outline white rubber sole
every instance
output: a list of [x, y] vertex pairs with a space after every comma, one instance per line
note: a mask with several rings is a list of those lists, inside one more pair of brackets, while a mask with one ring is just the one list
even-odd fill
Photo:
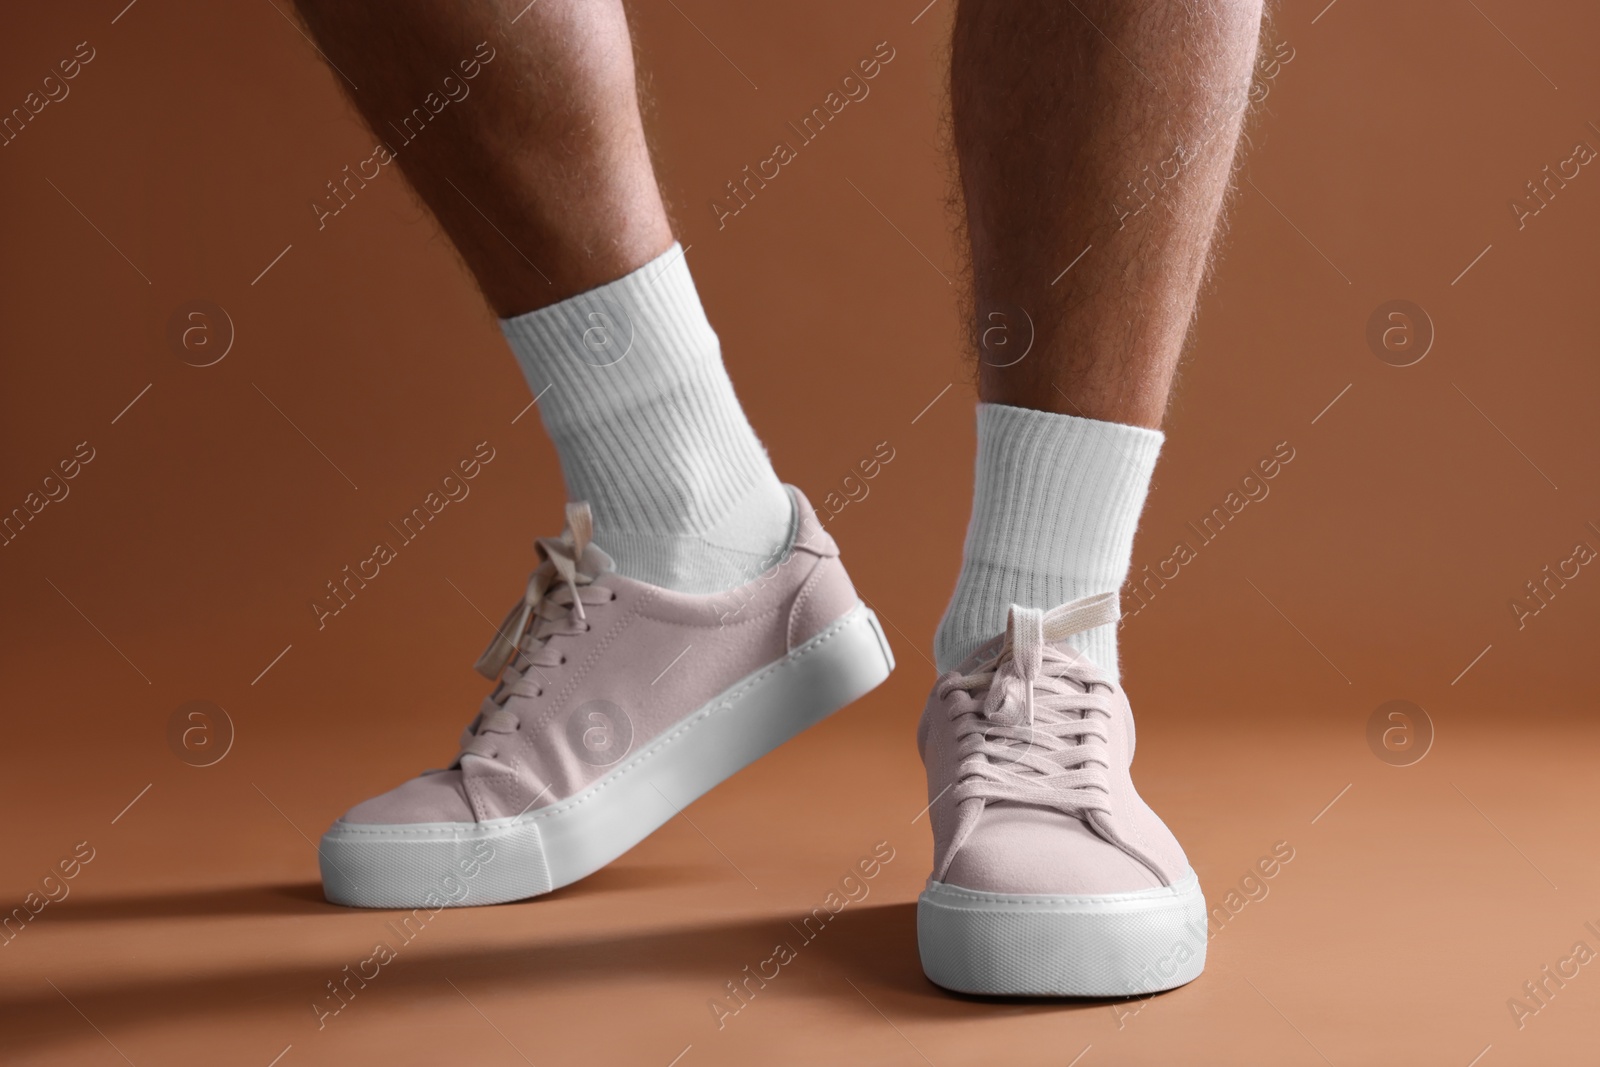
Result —
[[1042, 896], [981, 893], [931, 880], [918, 902], [918, 942], [924, 972], [931, 981], [953, 991], [980, 995], [1110, 997], [1148, 994], [1177, 987], [1197, 978], [1204, 967], [1207, 936], [1207, 912], [1197, 877], [1192, 873], [1172, 886], [1126, 893], [1085, 896]]
[[580, 793], [520, 816], [475, 823], [375, 825], [337, 823], [323, 836], [319, 852], [325, 895], [336, 904], [377, 908], [432, 908], [500, 903], [539, 895], [579, 880], [619, 857], [716, 785], [786, 741], [869, 692], [887, 679], [895, 664], [888, 643], [874, 612], [860, 604], [782, 659], [741, 680]]

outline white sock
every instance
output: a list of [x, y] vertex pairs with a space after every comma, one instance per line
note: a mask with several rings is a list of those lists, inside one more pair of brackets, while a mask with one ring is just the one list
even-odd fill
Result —
[[789, 541], [793, 506], [736, 398], [722, 361], [719, 342], [704, 313], [680, 246], [676, 244], [662, 256], [620, 279], [548, 307], [500, 322], [535, 395], [545, 428], [556, 445], [570, 499], [588, 501], [595, 518], [595, 536], [624, 576], [686, 593], [716, 593], [748, 582], [776, 562]]
[[[958, 584], [935, 636], [935, 657], [941, 673], [957, 666], [984, 643], [1004, 631], [1010, 604], [1047, 609], [1083, 596], [1120, 590], [1129, 570], [1134, 535], [1164, 435], [1156, 430], [996, 404], [979, 404], [974, 501]], [[1114, 677], [1118, 672], [1116, 626], [1108, 624], [1072, 638], [1071, 643]]]

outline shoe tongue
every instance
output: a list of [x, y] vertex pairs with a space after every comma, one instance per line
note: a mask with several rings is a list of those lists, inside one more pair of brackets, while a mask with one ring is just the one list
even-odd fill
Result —
[[[981, 664], [993, 658], [1002, 646], [1004, 638], [1003, 634], [984, 643], [954, 669], [960, 674], [970, 674]], [[1064, 654], [1087, 667], [1098, 667], [1090, 657], [1072, 644], [1071, 638], [1048, 642], [1048, 646]]]
[[1075, 667], [1086, 667], [1093, 670], [1094, 662], [1088, 654], [1072, 645], [1072, 638], [1063, 638], [1058, 641], [1051, 641], [1050, 646], [1068, 658]]
[[592, 541], [585, 548], [583, 555], [578, 561], [579, 570], [593, 577], [616, 570], [615, 562], [611, 556]]
[[973, 673], [980, 664], [993, 659], [1003, 642], [1004, 635], [1002, 634], [982, 644], [965, 659], [954, 668], [957, 673], [964, 675]]

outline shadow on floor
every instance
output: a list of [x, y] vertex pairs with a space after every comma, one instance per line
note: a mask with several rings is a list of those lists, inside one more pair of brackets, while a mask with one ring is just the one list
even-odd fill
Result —
[[[864, 1010], [862, 999], [899, 1019], [983, 1017], [1100, 1009], [1107, 1002], [1098, 1000], [999, 1000], [951, 995], [928, 982], [919, 968], [914, 902], [851, 905], [806, 940], [797, 928], [802, 916], [775, 915], [707, 922], [675, 928], [586, 937], [569, 925], [552, 930], [548, 921], [558, 900], [662, 885], [663, 869], [642, 866], [610, 869], [540, 900], [500, 906], [505, 919], [505, 942], [489, 947], [452, 947], [449, 911], [441, 911], [404, 941], [396, 928], [408, 913], [395, 911], [354, 912], [324, 903], [316, 883], [126, 897], [80, 904], [78, 921], [253, 915], [287, 920], [283, 936], [304, 939], [304, 918], [327, 913], [346, 919], [338, 944], [351, 944], [348, 919], [359, 915], [371, 936], [392, 946], [396, 956], [353, 994], [343, 1013], [413, 1014], [460, 995], [450, 981], [538, 998], [541, 991], [651, 981], [679, 984], [706, 1000], [719, 995], [746, 964], [766, 959], [780, 940], [797, 948], [795, 965], [811, 978], [782, 985], [782, 995], [823, 999], [828, 1007]], [[302, 1019], [308, 1036], [317, 1030], [315, 1005], [337, 1007], [327, 988], [362, 962], [362, 955], [337, 947], [316, 963], [241, 966], [157, 979], [123, 974], [90, 983], [71, 978], [61, 983], [78, 1010], [108, 1032], [139, 1027], [158, 1017], [167, 1025], [189, 1018], [272, 1016]], [[77, 1014], [42, 978], [35, 988], [0, 994], [0, 1016], [21, 1021], [5, 1037], [12, 1054], [56, 1043]], [[683, 882], [701, 881], [692, 868], [666, 868]]]
[[[136, 921], [141, 919], [352, 915], [351, 909], [327, 903], [319, 882], [305, 882], [181, 891], [145, 893], [96, 898], [70, 897], [49, 911], [50, 925], [90, 922]], [[542, 898], [549, 901], [606, 893], [712, 883], [717, 879], [696, 865], [634, 865], [608, 867], [572, 886], [565, 887]]]

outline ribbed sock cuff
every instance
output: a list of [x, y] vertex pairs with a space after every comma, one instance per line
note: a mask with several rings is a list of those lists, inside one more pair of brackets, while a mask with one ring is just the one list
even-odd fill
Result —
[[[960, 579], [934, 642], [939, 670], [952, 669], [985, 642], [1003, 631], [1010, 604], [1047, 609], [1082, 596], [1119, 590], [1128, 573], [1134, 536], [1164, 436], [1156, 430], [996, 404], [980, 404], [974, 500]], [[1114, 676], [1117, 671], [1115, 627], [1107, 625], [1074, 639], [1073, 643]]]
[[557, 449], [570, 498], [589, 501], [595, 515], [597, 538], [628, 576], [686, 591], [713, 591], [749, 579], [785, 540], [792, 507], [736, 397], [721, 358], [720, 342], [706, 318], [681, 248], [676, 244], [661, 256], [620, 279], [551, 306], [500, 323], [537, 399], [541, 418]]
[[706, 317], [680, 245], [674, 244], [667, 252], [622, 278], [542, 309], [500, 322], [502, 329], [540, 403], [540, 415], [552, 436], [590, 425], [682, 388], [685, 382], [718, 384], [715, 379], [725, 380], [718, 338]]

